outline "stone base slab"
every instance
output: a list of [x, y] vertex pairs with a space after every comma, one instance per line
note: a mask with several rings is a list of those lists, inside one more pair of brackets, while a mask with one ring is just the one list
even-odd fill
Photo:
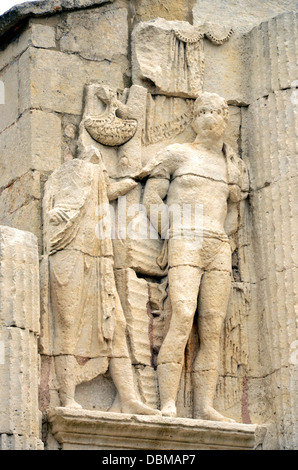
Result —
[[183, 418], [172, 418], [123, 414], [97, 411], [67, 409], [59, 407], [50, 411], [48, 415], [52, 433], [55, 439], [60, 443], [62, 450], [247, 450], [262, 449], [262, 445], [266, 432], [266, 427], [264, 426], [208, 421]]

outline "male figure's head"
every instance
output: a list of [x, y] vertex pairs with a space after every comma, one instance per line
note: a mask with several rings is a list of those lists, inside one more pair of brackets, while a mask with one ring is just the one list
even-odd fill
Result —
[[197, 135], [202, 138], [220, 138], [223, 134], [227, 124], [229, 116], [229, 109], [225, 99], [214, 93], [203, 92], [196, 100], [194, 104], [194, 117], [192, 126]]

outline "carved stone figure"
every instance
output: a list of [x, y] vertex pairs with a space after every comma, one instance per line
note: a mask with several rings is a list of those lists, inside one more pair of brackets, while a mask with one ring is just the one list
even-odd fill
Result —
[[[193, 143], [169, 145], [156, 156], [155, 166], [146, 184], [144, 196], [144, 203], [155, 227], [164, 238], [168, 238], [165, 242], [163, 255], [167, 252], [169, 291], [172, 309], [172, 314], [169, 329], [159, 352], [157, 368], [162, 414], [166, 416], [176, 416], [176, 401], [183, 365], [185, 348], [190, 335], [197, 309], [198, 317], [199, 350], [193, 364], [194, 410], [194, 418], [225, 421], [233, 421], [214, 410], [213, 404], [218, 377], [219, 357], [219, 339], [229, 299], [231, 282], [231, 248], [224, 226], [227, 213], [227, 200], [236, 202], [246, 197], [246, 170], [242, 162], [223, 142], [223, 135], [228, 119], [228, 107], [226, 101], [218, 95], [204, 92], [194, 103], [194, 119], [192, 125], [197, 137]], [[194, 215], [197, 207], [202, 211], [202, 217], [182, 217], [175, 221], [175, 212], [171, 219], [162, 216], [173, 206], [180, 208], [183, 216], [183, 207], [190, 206]]]
[[46, 184], [44, 203], [44, 240], [48, 263], [49, 283], [49, 303], [48, 328], [44, 327], [42, 342], [47, 354], [54, 355], [56, 372], [59, 385], [59, 393], [62, 406], [76, 408], [81, 406], [75, 401], [75, 388], [77, 384], [89, 380], [107, 371], [108, 367], [120, 398], [122, 412], [141, 414], [155, 414], [159, 413], [140, 402], [136, 397], [131, 366], [125, 332], [126, 324], [115, 283], [113, 265], [113, 251], [111, 238], [109, 212], [109, 201], [129, 192], [136, 184], [132, 179], [126, 178], [116, 183], [111, 183], [104, 166], [100, 153], [90, 146], [80, 158], [64, 164], [53, 173]]

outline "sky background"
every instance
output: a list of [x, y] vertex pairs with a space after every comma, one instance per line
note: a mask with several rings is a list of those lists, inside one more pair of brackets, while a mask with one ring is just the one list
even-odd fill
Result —
[[15, 5], [21, 4], [22, 3], [26, 3], [26, 0], [0, 0], [0, 15], [11, 8]]

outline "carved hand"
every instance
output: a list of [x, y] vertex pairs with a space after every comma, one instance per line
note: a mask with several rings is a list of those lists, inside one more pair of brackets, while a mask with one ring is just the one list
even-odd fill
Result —
[[123, 196], [136, 187], [138, 183], [131, 178], [127, 177], [118, 182], [111, 183], [108, 188], [108, 197], [110, 201], [111, 201], [115, 199], [120, 196]]
[[62, 222], [68, 222], [70, 218], [69, 216], [63, 209], [59, 208], [56, 208], [49, 211], [49, 220], [53, 225], [57, 225]]

